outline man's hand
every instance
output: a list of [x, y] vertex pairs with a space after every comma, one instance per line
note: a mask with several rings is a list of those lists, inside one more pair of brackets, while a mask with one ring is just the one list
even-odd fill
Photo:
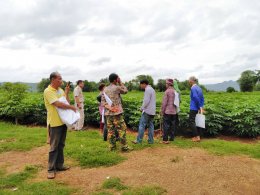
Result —
[[205, 113], [205, 110], [202, 108], [200, 108], [199, 113], [201, 114]]
[[77, 112], [77, 108], [75, 106], [71, 106], [71, 110], [74, 110], [72, 111]]
[[116, 112], [114, 113], [119, 112], [119, 107], [115, 106], [113, 107], [111, 107], [110, 110], [112, 112]]
[[82, 109], [81, 104], [79, 103], [77, 103], [77, 107], [80, 109]]

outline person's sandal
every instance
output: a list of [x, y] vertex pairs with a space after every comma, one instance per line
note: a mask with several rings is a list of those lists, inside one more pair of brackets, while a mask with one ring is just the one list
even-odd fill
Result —
[[200, 142], [200, 138], [199, 140], [196, 136], [195, 138], [192, 138], [192, 142]]
[[137, 144], [139, 143], [135, 140], [133, 140], [132, 142], [133, 144]]
[[127, 148], [121, 148], [121, 152], [128, 152], [133, 151], [133, 148], [129, 147], [125, 147]]
[[169, 141], [161, 141], [163, 142], [159, 142], [162, 144], [169, 144]]
[[47, 179], [54, 179], [55, 177], [55, 172], [48, 172], [47, 177]]
[[56, 171], [58, 172], [62, 171], [66, 171], [70, 169], [70, 167], [68, 166], [64, 166], [61, 168], [57, 168]]

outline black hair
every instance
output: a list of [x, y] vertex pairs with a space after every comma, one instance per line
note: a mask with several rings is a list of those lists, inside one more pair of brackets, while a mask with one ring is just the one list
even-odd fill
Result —
[[150, 82], [146, 79], [144, 79], [140, 81], [140, 84], [144, 84], [148, 85], [149, 83]]
[[50, 81], [52, 81], [52, 79], [58, 78], [56, 77], [60, 74], [57, 72], [52, 72], [50, 75]]
[[78, 80], [77, 82], [77, 86], [78, 85], [83, 82], [82, 80]]
[[113, 73], [109, 75], [109, 79], [110, 83], [113, 83], [116, 79], [117, 81], [118, 75], [117, 74]]
[[105, 86], [104, 82], [103, 84], [102, 82], [99, 86], [98, 90], [99, 89], [100, 92]]

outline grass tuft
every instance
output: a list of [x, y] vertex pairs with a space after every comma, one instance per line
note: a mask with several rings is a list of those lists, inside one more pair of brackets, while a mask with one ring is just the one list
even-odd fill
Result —
[[116, 177], [116, 178], [111, 177], [113, 178], [109, 178], [105, 180], [102, 186], [103, 189], [115, 189], [119, 191], [128, 189], [128, 187], [122, 184], [121, 180], [119, 180], [121, 179]]

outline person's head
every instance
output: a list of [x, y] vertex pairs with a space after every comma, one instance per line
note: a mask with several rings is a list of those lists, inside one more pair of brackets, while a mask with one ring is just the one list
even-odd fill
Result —
[[166, 79], [166, 88], [174, 86], [173, 85], [173, 79]]
[[56, 72], [52, 72], [50, 75], [50, 82], [53, 87], [56, 88], [60, 87], [62, 84], [63, 83], [62, 78], [60, 74], [61, 73]]
[[77, 86], [81, 87], [83, 90], [84, 86], [84, 82], [82, 80], [78, 80], [77, 82]]
[[189, 79], [189, 82], [190, 86], [195, 85], [193, 84], [197, 84], [198, 80], [195, 76], [191, 76]]
[[110, 83], [112, 83], [116, 84], [118, 81], [119, 76], [117, 74], [113, 73], [109, 75], [109, 79]]
[[149, 86], [149, 81], [146, 79], [144, 79], [140, 81], [140, 85], [141, 89], [145, 89], [148, 84]]
[[105, 84], [103, 83], [102, 82], [99, 86], [99, 91], [103, 91], [105, 87]]

